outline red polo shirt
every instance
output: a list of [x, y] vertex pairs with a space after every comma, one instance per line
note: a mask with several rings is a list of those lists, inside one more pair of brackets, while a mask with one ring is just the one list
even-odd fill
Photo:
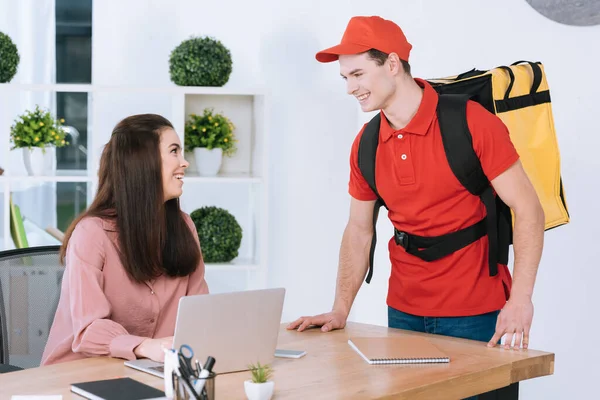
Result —
[[[376, 163], [376, 177], [378, 190], [389, 208], [388, 216], [397, 229], [421, 236], [436, 236], [459, 230], [480, 221], [486, 214], [485, 208], [479, 198], [470, 194], [459, 182], [449, 167], [444, 151], [436, 111], [438, 94], [425, 80], [414, 79], [424, 89], [423, 98], [417, 112], [407, 126], [399, 130], [392, 129], [382, 111]], [[511, 279], [507, 266], [499, 264], [499, 274], [489, 277], [487, 236], [439, 260], [427, 262], [406, 252], [401, 246], [396, 245], [392, 231], [388, 246], [392, 266], [387, 299], [387, 305], [406, 313], [423, 316], [464, 316], [481, 314], [502, 308], [510, 291]], [[506, 127], [501, 120], [478, 103], [471, 101], [467, 104], [467, 121], [473, 140], [473, 145], [488, 179], [492, 180], [517, 161], [519, 157], [511, 141]], [[357, 151], [364, 125], [353, 143], [350, 160], [351, 171], [348, 191], [352, 197], [364, 201], [375, 200], [376, 196], [362, 176], [358, 167]]]

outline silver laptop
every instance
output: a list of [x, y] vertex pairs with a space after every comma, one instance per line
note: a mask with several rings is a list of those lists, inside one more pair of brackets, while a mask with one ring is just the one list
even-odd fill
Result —
[[[187, 296], [180, 298], [174, 336], [174, 348], [178, 349], [183, 344], [189, 345], [194, 350], [194, 358], [204, 363], [209, 355], [215, 358], [214, 372], [219, 374], [247, 370], [250, 363], [269, 363], [274, 360], [285, 294], [285, 288], [274, 288], [226, 293]], [[131, 361], [126, 361], [125, 365], [160, 377], [164, 376], [163, 364], [147, 359], [139, 359]]]

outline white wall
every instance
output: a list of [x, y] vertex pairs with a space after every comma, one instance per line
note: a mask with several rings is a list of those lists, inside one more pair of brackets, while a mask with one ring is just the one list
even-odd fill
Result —
[[[600, 27], [568, 27], [545, 19], [523, 0], [484, 2], [474, 0], [450, 1], [307, 1], [294, 3], [271, 0], [244, 2], [225, 0], [216, 2], [136, 0], [130, 1], [105, 0], [94, 2], [94, 82], [102, 84], [168, 84], [168, 54], [179, 42], [193, 34], [215, 36], [231, 49], [235, 65], [228, 85], [264, 83], [272, 94], [270, 155], [270, 285], [288, 288], [283, 318], [288, 321], [301, 315], [328, 311], [333, 300], [339, 245], [348, 213], [349, 199], [347, 192], [349, 147], [365, 116], [359, 112], [354, 100], [345, 94], [345, 85], [339, 77], [337, 64], [321, 65], [314, 60], [315, 52], [338, 42], [351, 15], [382, 15], [399, 23], [414, 46], [411, 58], [414, 76], [431, 78], [463, 72], [472, 68], [486, 69], [524, 59], [544, 62], [550, 86], [562, 160], [562, 172], [573, 223], [548, 232], [534, 296], [536, 312], [532, 329], [531, 347], [556, 352], [555, 376], [522, 383], [522, 398], [564, 399], [568, 396], [587, 398], [595, 389], [594, 380], [600, 371], [596, 361], [600, 354], [595, 342], [599, 325], [595, 317], [600, 293], [592, 284], [600, 279], [598, 263], [596, 187], [600, 158], [595, 154], [600, 143], [596, 121], [597, 94], [600, 90], [597, 72]], [[374, 280], [361, 289], [350, 319], [386, 325], [385, 297], [389, 272], [385, 243], [392, 231], [387, 219], [380, 217], [380, 235]], [[153, 99], [156, 108], [161, 100]]]

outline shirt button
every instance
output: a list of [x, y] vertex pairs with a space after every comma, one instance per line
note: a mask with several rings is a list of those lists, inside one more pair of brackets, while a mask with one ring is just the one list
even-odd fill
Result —
[[402, 160], [406, 160], [407, 159], [407, 155], [406, 154], [402, 154], [401, 157]]
[[398, 139], [402, 139], [403, 137], [403, 135], [402, 134], [398, 134], [397, 137]]

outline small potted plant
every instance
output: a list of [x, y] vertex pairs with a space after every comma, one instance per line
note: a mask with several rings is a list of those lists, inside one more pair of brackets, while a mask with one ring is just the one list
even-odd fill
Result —
[[185, 126], [184, 144], [186, 152], [193, 152], [193, 156], [198, 174], [202, 176], [213, 176], [217, 175], [221, 167], [223, 156], [232, 156], [237, 151], [236, 140], [234, 133], [235, 126], [228, 118], [221, 114], [214, 114], [212, 108], [205, 108], [202, 115], [191, 114], [188, 119]]
[[244, 381], [244, 388], [248, 400], [268, 400], [272, 397], [274, 389], [274, 383], [271, 379], [273, 371], [269, 364], [261, 365], [259, 361], [256, 365], [254, 364], [248, 365], [251, 372], [251, 379]]
[[27, 111], [22, 115], [18, 117], [10, 131], [10, 139], [14, 146], [10, 149], [22, 148], [25, 167], [29, 175], [44, 175], [48, 170], [55, 170], [55, 148], [64, 146], [68, 144], [66, 140], [66, 133], [62, 127], [63, 119], [58, 120], [53, 118], [49, 111], [40, 109], [37, 105], [34, 111]]
[[209, 263], [220, 263], [229, 262], [237, 257], [242, 237], [242, 229], [234, 216], [224, 209], [213, 206], [206, 206], [193, 211], [190, 216], [197, 230], [200, 242], [204, 262]]

